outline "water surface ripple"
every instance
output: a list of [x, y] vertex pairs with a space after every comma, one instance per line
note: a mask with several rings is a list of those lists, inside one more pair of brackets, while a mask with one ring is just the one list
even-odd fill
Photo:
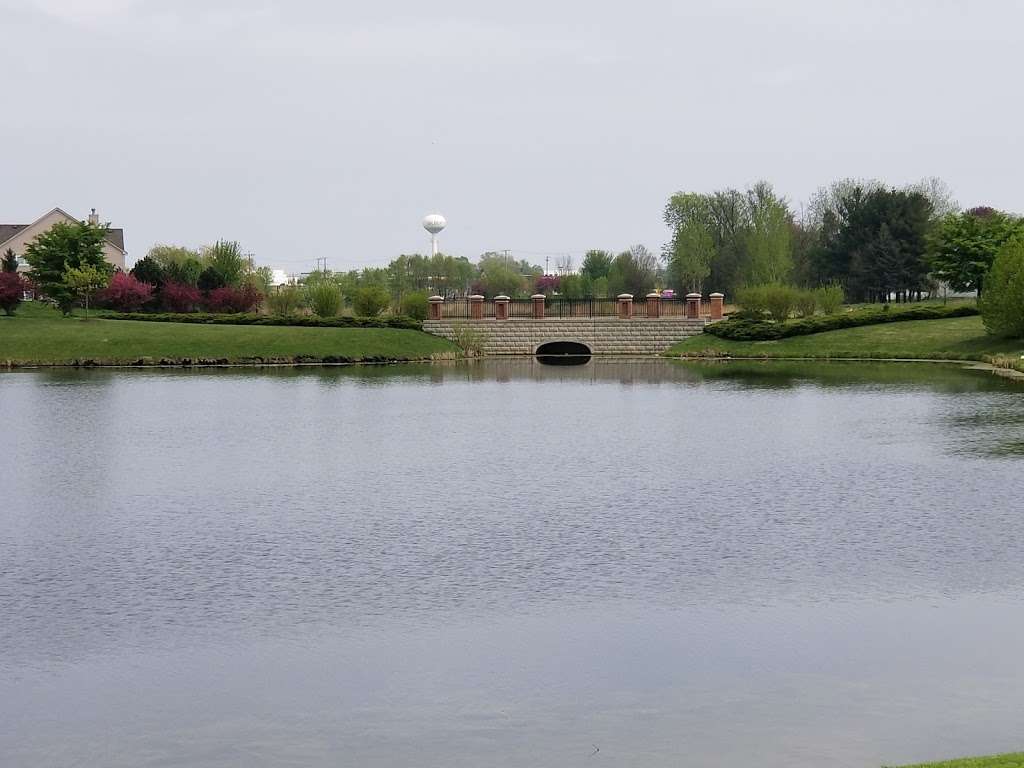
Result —
[[778, 766], [867, 765], [1024, 746], [1024, 662], [1018, 649], [1024, 605], [1024, 388], [982, 373], [929, 365], [684, 364], [596, 360], [578, 368], [548, 368], [526, 360], [460, 365], [265, 371], [39, 371], [0, 374], [0, 416], [7, 453], [0, 516], [0, 750], [3, 765], [466, 765], [719, 765], [728, 760]]

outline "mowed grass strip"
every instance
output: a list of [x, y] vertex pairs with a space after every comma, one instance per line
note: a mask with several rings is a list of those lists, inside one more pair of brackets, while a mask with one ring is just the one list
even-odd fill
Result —
[[698, 357], [723, 356], [761, 358], [789, 357], [794, 358], [849, 359], [856, 358], [905, 359], [990, 360], [997, 357], [1007, 357], [1018, 360], [1024, 352], [1024, 341], [1001, 339], [986, 334], [980, 316], [947, 319], [910, 321], [851, 328], [771, 341], [744, 342], [721, 339], [705, 333], [687, 339], [668, 350], [670, 355]]
[[919, 764], [908, 766], [904, 766], [900, 768], [1024, 768], [1024, 753], [1013, 753], [988, 757], [966, 758], [935, 763]]
[[94, 317], [85, 321], [78, 312], [75, 317], [65, 318], [47, 307], [23, 306], [14, 317], [0, 317], [0, 364], [70, 364], [76, 361], [94, 361], [107, 364], [130, 363], [140, 360], [215, 360], [231, 362], [247, 362], [256, 358], [280, 360], [339, 358], [351, 360], [421, 360], [436, 355], [452, 355], [457, 351], [455, 346], [445, 340], [420, 331], [384, 328], [308, 328], [304, 327], [205, 325], [110, 320]]

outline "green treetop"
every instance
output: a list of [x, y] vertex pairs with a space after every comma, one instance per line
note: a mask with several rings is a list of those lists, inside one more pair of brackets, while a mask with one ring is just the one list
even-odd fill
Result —
[[34, 284], [43, 295], [55, 302], [65, 315], [70, 314], [79, 291], [67, 282], [68, 271], [91, 267], [108, 277], [113, 268], [104, 258], [103, 245], [108, 231], [107, 227], [84, 222], [58, 222], [47, 231], [37, 236], [27, 247], [24, 256], [30, 267], [29, 276]]
[[90, 264], [86, 264], [79, 267], [70, 267], [65, 271], [64, 282], [67, 288], [83, 299], [86, 313], [88, 317], [90, 297], [106, 286], [109, 278], [109, 270], [99, 268]]
[[940, 220], [929, 242], [929, 265], [934, 276], [946, 282], [956, 291], [975, 291], [981, 296], [986, 273], [990, 270], [997, 252], [1014, 235], [1024, 231], [1024, 220], [985, 206], [958, 213], [948, 214]]

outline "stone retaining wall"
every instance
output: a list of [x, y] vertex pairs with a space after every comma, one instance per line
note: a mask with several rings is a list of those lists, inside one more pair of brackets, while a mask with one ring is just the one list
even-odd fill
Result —
[[562, 318], [495, 320], [461, 320], [449, 319], [425, 321], [423, 327], [425, 331], [457, 342], [457, 327], [465, 325], [484, 337], [483, 352], [487, 355], [533, 355], [541, 344], [556, 341], [570, 341], [584, 344], [596, 355], [654, 355], [661, 354], [683, 339], [703, 332], [707, 320], [672, 317], [652, 319], [636, 318], [625, 320], [612, 317]]

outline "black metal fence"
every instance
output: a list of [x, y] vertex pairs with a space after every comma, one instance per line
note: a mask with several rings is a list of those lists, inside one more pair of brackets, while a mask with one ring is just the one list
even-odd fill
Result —
[[[617, 298], [591, 298], [573, 299], [561, 297], [548, 297], [545, 301], [545, 318], [558, 318], [617, 317], [619, 311]], [[466, 297], [446, 300], [442, 305], [442, 319], [471, 319], [471, 300]], [[658, 317], [686, 317], [686, 302], [684, 298], [662, 298], [658, 300], [659, 306]], [[510, 299], [509, 304], [509, 317], [513, 319], [520, 318], [528, 319], [534, 316], [533, 299]], [[640, 318], [650, 317], [648, 300], [643, 298], [633, 300], [633, 316]], [[495, 318], [494, 300], [488, 299], [482, 302], [483, 318]], [[701, 316], [709, 315], [709, 304], [705, 302], [701, 305]]]

